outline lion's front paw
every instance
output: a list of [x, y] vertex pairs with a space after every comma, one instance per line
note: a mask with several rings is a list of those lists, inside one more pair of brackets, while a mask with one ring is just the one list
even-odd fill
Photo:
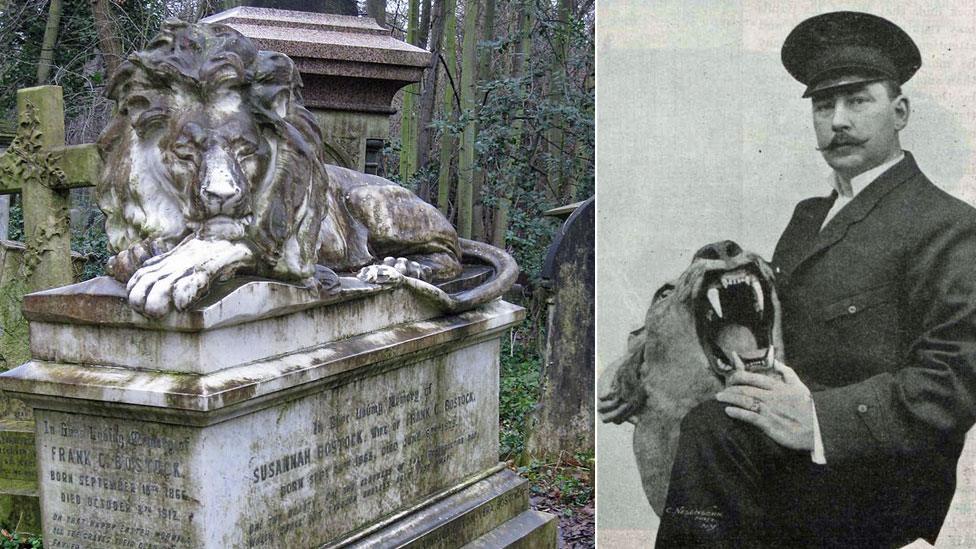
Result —
[[190, 240], [168, 253], [150, 260], [132, 276], [127, 285], [130, 307], [150, 317], [159, 318], [174, 310], [182, 311], [208, 291], [211, 281], [222, 275], [228, 274], [248, 263], [252, 255], [250, 249], [242, 244], [223, 241], [210, 241]]
[[179, 254], [171, 256], [167, 256], [138, 270], [129, 281], [127, 285], [130, 307], [152, 318], [162, 317], [172, 309], [182, 310], [200, 294], [206, 291], [210, 279], [203, 273], [196, 272], [193, 263]]

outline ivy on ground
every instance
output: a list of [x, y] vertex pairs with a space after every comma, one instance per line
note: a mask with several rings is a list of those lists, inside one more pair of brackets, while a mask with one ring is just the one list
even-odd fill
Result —
[[500, 386], [499, 401], [500, 455], [502, 460], [516, 460], [524, 449], [527, 425], [530, 412], [536, 407], [540, 394], [541, 368], [541, 357], [534, 346], [526, 345], [527, 332], [532, 332], [524, 321], [520, 327], [513, 328], [510, 339], [504, 341], [501, 356]]
[[32, 534], [26, 534], [18, 532], [10, 532], [5, 529], [0, 529], [0, 549], [43, 549], [43, 544], [41, 538]]

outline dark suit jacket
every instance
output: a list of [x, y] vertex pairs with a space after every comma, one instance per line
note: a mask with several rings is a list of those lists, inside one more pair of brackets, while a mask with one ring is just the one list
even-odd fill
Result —
[[920, 172], [910, 154], [866, 187], [819, 232], [820, 225], [832, 201], [824, 197], [801, 201], [776, 248], [773, 261], [780, 271], [777, 284], [783, 307], [786, 361], [812, 389], [828, 466], [883, 463], [892, 468], [892, 485], [904, 484], [902, 511], [915, 517], [914, 531], [931, 540], [939, 531], [954, 490], [956, 464], [965, 435], [976, 419], [976, 210], [938, 189]]

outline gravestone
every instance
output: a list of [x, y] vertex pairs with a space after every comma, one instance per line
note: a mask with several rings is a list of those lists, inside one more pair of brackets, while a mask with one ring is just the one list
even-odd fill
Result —
[[541, 384], [540, 407], [534, 412], [526, 450], [529, 455], [541, 458], [567, 456], [577, 451], [593, 451], [595, 438], [593, 421], [594, 363], [594, 349], [595, 199], [591, 199], [564, 210], [568, 216], [550, 246], [542, 271], [543, 286], [549, 294], [548, 300], [547, 333]]
[[395, 38], [372, 18], [253, 7], [238, 7], [207, 17], [204, 22], [226, 24], [250, 38], [262, 49], [282, 52], [294, 60], [303, 80], [305, 104], [316, 117], [321, 129], [328, 162], [367, 173], [377, 173], [377, 164], [390, 131], [390, 116], [396, 112], [391, 106], [395, 93], [406, 85], [419, 82], [430, 59], [430, 52]]
[[[19, 400], [10, 398], [0, 391], [0, 523], [22, 531], [35, 532], [40, 530], [40, 510], [37, 493], [34, 439], [34, 426], [31, 410]], [[0, 373], [30, 359], [28, 343], [28, 324], [21, 311], [23, 296], [29, 292], [24, 268], [25, 244], [16, 241], [0, 240], [0, 339]], [[82, 254], [72, 253], [74, 280], [78, 279], [83, 271], [86, 261]]]
[[500, 338], [525, 312], [499, 299], [515, 279], [518, 267], [503, 250], [460, 239], [438, 211], [388, 180], [322, 164], [317, 132], [310, 130], [291, 60], [272, 52], [261, 52], [229, 27], [167, 22], [148, 50], [131, 56], [108, 85], [119, 105], [101, 139], [104, 163], [98, 193], [113, 253], [108, 276], [26, 295], [22, 311], [29, 322], [31, 361], [0, 375], [0, 386], [32, 409], [45, 544], [49, 547], [459, 547], [555, 547], [555, 517], [529, 509], [527, 483], [498, 462], [498, 377]]

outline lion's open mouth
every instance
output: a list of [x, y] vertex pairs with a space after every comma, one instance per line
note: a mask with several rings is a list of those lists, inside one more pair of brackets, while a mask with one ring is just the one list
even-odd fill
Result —
[[724, 377], [736, 369], [733, 353], [739, 357], [748, 371], [763, 371], [773, 367], [775, 351], [772, 343], [775, 314], [771, 283], [756, 263], [749, 263], [729, 270], [714, 270], [706, 273], [695, 305], [697, 334], [710, 365], [717, 375]]

